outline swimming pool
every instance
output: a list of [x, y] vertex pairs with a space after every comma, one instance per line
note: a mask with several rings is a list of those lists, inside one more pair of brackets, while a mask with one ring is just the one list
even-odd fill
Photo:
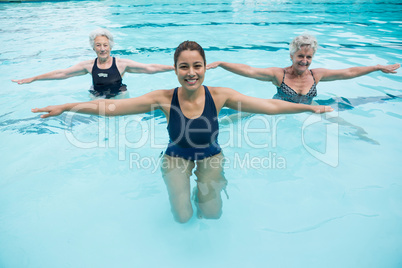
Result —
[[[87, 41], [89, 32], [98, 27], [108, 27], [115, 37], [114, 55], [146, 63], [172, 64], [174, 48], [183, 40], [195, 40], [205, 48], [208, 63], [218, 60], [244, 63], [258, 67], [289, 65], [288, 44], [293, 37], [306, 31], [317, 36], [320, 46], [311, 67], [344, 68], [360, 65], [401, 63], [402, 7], [399, 1], [199, 1], [190, 4], [179, 1], [106, 1], [87, 1], [22, 3], [4, 3], [0, 5], [1, 56], [0, 61], [2, 88], [0, 92], [1, 159], [0, 198], [0, 267], [377, 267], [400, 267], [402, 263], [402, 167], [400, 163], [402, 148], [399, 138], [402, 128], [401, 98], [382, 101], [386, 94], [401, 95], [402, 74], [386, 75], [377, 72], [357, 79], [318, 84], [318, 100], [345, 98], [353, 104], [354, 109], [339, 109], [335, 113], [350, 125], [331, 123], [324, 118], [307, 114], [279, 116], [255, 116], [230, 124], [222, 124], [219, 139], [228, 160], [226, 171], [229, 199], [224, 198], [223, 215], [218, 221], [193, 219], [186, 225], [175, 224], [170, 213], [166, 190], [157, 165], [158, 156], [168, 141], [165, 119], [155, 114], [106, 119], [93, 116], [65, 116], [44, 120], [29, 112], [31, 108], [67, 102], [87, 101], [90, 76], [20, 85], [11, 83], [10, 79], [23, 78], [68, 66], [95, 56]], [[207, 71], [205, 85], [231, 87], [248, 95], [271, 98], [277, 90], [270, 84], [241, 77], [219, 69]], [[178, 86], [173, 72], [151, 75], [127, 74], [124, 78], [132, 97], [154, 90]]]

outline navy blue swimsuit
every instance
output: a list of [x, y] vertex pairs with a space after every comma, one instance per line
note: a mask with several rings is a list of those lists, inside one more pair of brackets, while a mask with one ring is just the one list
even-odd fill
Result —
[[115, 57], [113, 57], [113, 61], [112, 66], [108, 69], [102, 69], [98, 68], [97, 63], [97, 58], [95, 59], [92, 71], [93, 89], [89, 91], [95, 96], [104, 96], [107, 98], [114, 97], [122, 91], [127, 91], [126, 85], [122, 84], [122, 78], [118, 70]]
[[283, 81], [282, 82], [280, 86], [281, 87], [277, 87], [277, 92], [274, 96], [273, 98], [295, 103], [310, 104], [312, 103], [313, 98], [317, 96], [317, 92], [315, 79], [312, 71], [310, 70], [311, 73], [313, 77], [314, 83], [307, 94], [306, 95], [302, 95], [297, 93], [284, 82], [285, 76], [286, 71], [284, 71]]
[[218, 118], [215, 104], [208, 88], [204, 85], [205, 93], [205, 104], [203, 112], [198, 118], [192, 119], [188, 119], [181, 110], [178, 98], [178, 88], [175, 87], [171, 103], [169, 122], [167, 127], [170, 139], [167, 149], [165, 153], [170, 156], [179, 157], [189, 160], [200, 160], [217, 154], [221, 152], [221, 149], [217, 141], [219, 130]]

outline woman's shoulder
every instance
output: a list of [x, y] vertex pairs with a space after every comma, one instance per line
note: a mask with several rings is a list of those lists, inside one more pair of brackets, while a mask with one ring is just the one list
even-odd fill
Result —
[[98, 58], [94, 58], [92, 59], [83, 61], [78, 63], [80, 65], [86, 65], [84, 66], [91, 65], [92, 65], [96, 62], [94, 61]]
[[220, 94], [229, 92], [234, 91], [232, 88], [226, 87], [220, 87], [206, 86], [211, 93], [212, 94]]
[[313, 68], [315, 69], [310, 69], [310, 71], [314, 73], [314, 75], [318, 74], [317, 75], [324, 73], [330, 69], [322, 68]]
[[130, 60], [125, 58], [121, 58], [113, 56], [113, 57], [116, 61], [117, 62], [122, 63], [127, 62], [132, 60]]
[[[170, 104], [173, 96], [174, 89], [157, 89], [159, 90], [154, 90], [138, 97], [139, 98], [141, 98], [144, 103], [155, 104], [162, 105], [160, 106], [168, 105]], [[132, 98], [135, 99], [137, 98]]]
[[113, 57], [115, 59], [116, 63], [116, 64], [120, 65], [122, 64], [127, 65], [130, 60], [128, 59], [123, 58]]
[[283, 73], [285, 69], [286, 71], [286, 69], [290, 67], [283, 67], [285, 68], [281, 67], [269, 67], [273, 72], [278, 73]]
[[[81, 68], [86, 69], [88, 71], [92, 70], [92, 68], [95, 62], [96, 58], [89, 60], [87, 60], [83, 61], [76, 64], [75, 66]], [[73, 65], [72, 67], [74, 67]]]
[[268, 68], [263, 68], [261, 69], [270, 75], [270, 76], [274, 76], [279, 74], [283, 74], [284, 70], [289, 67], [284, 68], [280, 67], [266, 67]]
[[116, 61], [117, 64], [123, 64], [127, 65], [140, 64], [140, 63], [130, 59], [126, 58], [122, 58], [114, 57]]
[[170, 101], [173, 96], [175, 88], [171, 88], [173, 89], [161, 89], [152, 91], [153, 94], [159, 98], [160, 98], [161, 102], [163, 100], [164, 102], [169, 101]]
[[313, 68], [315, 69], [310, 69], [310, 70], [314, 77], [317, 83], [319, 81], [324, 77], [325, 77], [328, 72], [329, 71], [330, 71], [329, 69], [321, 68]]
[[227, 87], [214, 87], [208, 86], [207, 88], [209, 89], [210, 93], [214, 100], [222, 99], [226, 99], [229, 97], [238, 93], [237, 91], [231, 88]]

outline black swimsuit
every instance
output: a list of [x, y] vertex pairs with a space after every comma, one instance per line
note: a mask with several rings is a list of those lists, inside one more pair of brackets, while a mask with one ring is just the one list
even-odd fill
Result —
[[205, 103], [203, 113], [198, 118], [190, 119], [185, 116], [181, 110], [178, 98], [178, 88], [175, 88], [172, 99], [169, 118], [169, 122], [167, 127], [170, 139], [168, 147], [165, 153], [170, 156], [179, 157], [189, 160], [200, 160], [217, 154], [221, 152], [221, 149], [218, 143], [219, 126], [217, 112], [215, 104], [210, 92], [206, 86], [204, 86], [205, 92]]
[[118, 70], [115, 57], [113, 57], [113, 61], [112, 66], [108, 69], [102, 69], [98, 68], [97, 63], [97, 58], [95, 59], [94, 64], [92, 69], [93, 87], [90, 91], [95, 97], [101, 96], [105, 96], [106, 98], [110, 98], [115, 96], [121, 92], [127, 90], [126, 86], [122, 82], [122, 78]]
[[285, 76], [286, 71], [284, 71], [283, 81], [282, 82], [280, 86], [281, 87], [277, 87], [277, 92], [274, 96], [273, 98], [295, 103], [310, 104], [312, 103], [313, 98], [317, 96], [317, 92], [315, 79], [312, 71], [310, 70], [311, 73], [313, 77], [314, 83], [307, 94], [303, 95], [297, 93], [284, 82]]

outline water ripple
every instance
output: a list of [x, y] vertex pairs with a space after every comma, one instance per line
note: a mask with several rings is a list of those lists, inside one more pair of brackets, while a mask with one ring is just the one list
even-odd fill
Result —
[[315, 100], [318, 104], [323, 105], [335, 105], [339, 111], [348, 110], [350, 110], [360, 105], [363, 105], [369, 103], [382, 103], [393, 100], [394, 101], [401, 102], [402, 100], [402, 95], [397, 95], [387, 94], [383, 96], [358, 97], [354, 98], [336, 97], [324, 100]]
[[[4, 132], [9, 131], [13, 131], [22, 134], [56, 134], [60, 133], [56, 130], [62, 130], [66, 131], [77, 125], [84, 124], [88, 124], [92, 122], [96, 122], [98, 117], [96, 116], [87, 117], [78, 115], [74, 115], [74, 120], [67, 120], [66, 117], [67, 115], [64, 114], [57, 117], [53, 117], [46, 120], [41, 120], [39, 115], [27, 118], [15, 119], [9, 119], [1, 121], [0, 122], [1, 131]], [[6, 116], [11, 114], [12, 112], [8, 113], [0, 116], [1, 119]]]
[[[246, 50], [255, 51], [261, 50], [262, 51], [270, 51], [274, 52], [282, 50], [288, 50], [289, 42], [277, 42], [272, 45], [251, 45], [246, 44], [242, 46], [238, 45], [228, 45], [224, 47], [212, 46], [208, 47], [204, 47], [204, 51], [225, 51], [229, 52]], [[390, 42], [387, 44], [382, 44], [362, 43], [350, 44], [328, 45], [320, 45], [321, 47], [326, 48], [331, 48], [335, 47], [339, 48], [354, 49], [363, 47], [384, 48], [400, 50], [402, 49], [402, 42]], [[148, 53], [165, 53], [169, 54], [174, 52], [176, 48], [150, 47], [140, 47], [140, 48], [120, 50], [113, 50], [113, 54], [120, 55], [128, 55]]]
[[[300, 21], [292, 21], [272, 22], [268, 22], [260, 21], [258, 22], [215, 22], [199, 23], [197, 24], [193, 23], [189, 24], [182, 23], [140, 23], [127, 25], [119, 27], [120, 29], [133, 28], [137, 29], [142, 28], [148, 27], [155, 28], [180, 27], [198, 26], [228, 26], [226, 25], [235, 26], [260, 26], [264, 27], [274, 25], [298, 25], [296, 26], [305, 25], [305, 26], [310, 25], [314, 26], [321, 25], [343, 25], [341, 26], [347, 25], [349, 26], [354, 23], [350, 21], [322, 21], [318, 22], [310, 21], [306, 22]], [[379, 24], [376, 22], [373, 21], [369, 22], [355, 22], [360, 25], [369, 26]]]
[[378, 214], [370, 214], [354, 213], [350, 213], [348, 214], [336, 217], [330, 218], [314, 225], [306, 227], [291, 231], [286, 231], [276, 230], [269, 228], [263, 228], [262, 230], [264, 231], [277, 233], [286, 234], [293, 234], [305, 232], [310, 231], [317, 229], [330, 222], [337, 220], [342, 219], [348, 216], [359, 216], [371, 218], [372, 217], [376, 217], [380, 215]]

